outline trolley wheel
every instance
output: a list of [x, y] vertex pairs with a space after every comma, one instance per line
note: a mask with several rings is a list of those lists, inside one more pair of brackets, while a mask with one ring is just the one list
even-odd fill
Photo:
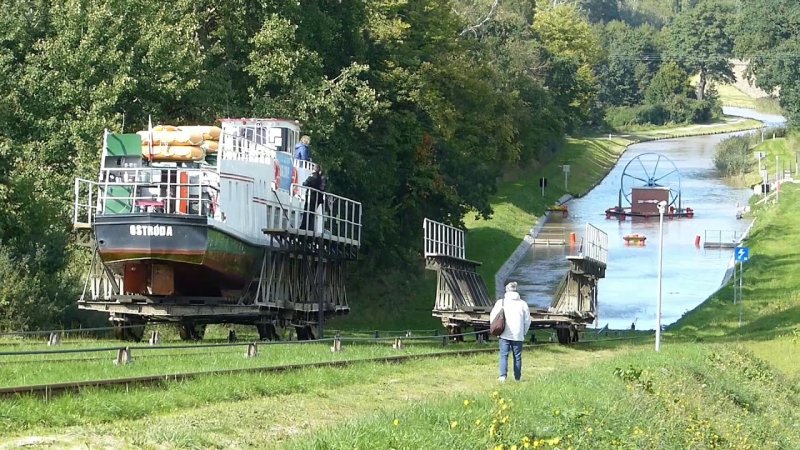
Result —
[[128, 340], [136, 342], [140, 342], [143, 338], [145, 331], [146, 323], [135, 323], [129, 322], [129, 328], [126, 328], [127, 333], [128, 337], [127, 341]]
[[462, 328], [459, 326], [453, 326], [448, 328], [448, 329], [450, 336], [451, 341], [456, 342], [462, 342], [464, 341], [464, 337], [462, 333]]
[[113, 331], [113, 335], [115, 339], [120, 340], [125, 340], [126, 330], [124, 327], [124, 323], [117, 321], [113, 321], [115, 322], [112, 322]]
[[565, 345], [569, 344], [571, 340], [571, 336], [570, 329], [568, 328], [557, 328], [556, 331], [558, 342], [563, 345]]
[[571, 338], [570, 343], [575, 343], [579, 342], [580, 337], [579, 328], [574, 325], [570, 325], [570, 332]]
[[315, 338], [312, 327], [309, 325], [302, 326], [296, 326], [295, 329], [298, 340], [314, 340]]
[[482, 336], [484, 342], [489, 342], [491, 334], [487, 328], [475, 328], [476, 336], [476, 342], [480, 342]]
[[263, 341], [276, 341], [281, 340], [277, 333], [276, 329], [274, 325], [270, 323], [257, 323], [256, 326], [259, 335], [259, 339]]
[[144, 335], [146, 324], [146, 320], [139, 318], [132, 318], [128, 317], [122, 320], [114, 320], [112, 323], [114, 337], [118, 340], [140, 342]]
[[179, 326], [179, 335], [181, 340], [188, 341], [198, 341], [203, 339], [206, 327], [206, 324], [196, 324], [189, 322], [182, 322]]

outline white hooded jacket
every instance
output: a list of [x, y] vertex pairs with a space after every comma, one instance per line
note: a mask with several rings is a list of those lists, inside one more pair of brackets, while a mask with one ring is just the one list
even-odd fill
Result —
[[499, 337], [511, 341], [525, 341], [525, 336], [530, 328], [531, 322], [529, 307], [526, 301], [522, 300], [519, 294], [515, 291], [507, 291], [503, 299], [497, 301], [490, 314], [490, 323], [495, 319], [501, 308], [504, 310], [505, 318], [505, 328], [503, 332]]

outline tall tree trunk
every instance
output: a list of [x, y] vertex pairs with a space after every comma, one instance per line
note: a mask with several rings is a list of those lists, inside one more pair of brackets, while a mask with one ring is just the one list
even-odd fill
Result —
[[696, 93], [697, 100], [704, 100], [705, 89], [707, 81], [706, 78], [706, 71], [704, 67], [700, 67], [699, 80], [697, 88]]

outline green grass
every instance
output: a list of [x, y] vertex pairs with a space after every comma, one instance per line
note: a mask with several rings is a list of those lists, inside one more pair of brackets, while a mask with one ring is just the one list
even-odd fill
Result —
[[[733, 306], [733, 289], [730, 284], [713, 295], [698, 308], [688, 313], [669, 328], [682, 335], [705, 339], [711, 338], [768, 340], [800, 331], [800, 294], [798, 290], [800, 283], [800, 260], [796, 256], [796, 247], [800, 239], [800, 187], [794, 184], [784, 184], [778, 206], [769, 205], [756, 207], [753, 212], [756, 221], [746, 245], [750, 248], [750, 261], [745, 264], [743, 291], [744, 302]], [[743, 316], [743, 325], [739, 326], [740, 308]]]
[[[347, 352], [335, 353], [330, 352], [330, 343], [286, 344], [259, 345], [260, 356], [255, 358], [244, 358], [245, 346], [209, 348], [193, 348], [188, 345], [180, 349], [161, 350], [157, 348], [132, 350], [133, 364], [118, 366], [112, 363], [116, 356], [116, 351], [93, 353], [77, 353], [42, 355], [2, 356], [3, 364], [0, 364], [0, 387], [10, 387], [76, 381], [84, 381], [215, 370], [264, 367], [291, 364], [337, 361], [346, 359], [371, 358], [396, 355], [397, 351], [391, 348], [392, 341], [384, 341], [378, 344], [368, 342], [355, 344], [342, 340]], [[440, 342], [406, 340], [403, 354], [416, 354], [443, 351]]]
[[763, 113], [772, 114], [783, 114], [783, 110], [779, 103], [779, 100], [771, 97], [752, 98], [734, 86], [726, 84], [717, 86], [721, 101], [723, 105], [728, 106], [752, 109]]
[[800, 429], [793, 425], [800, 419], [798, 390], [743, 349], [720, 346], [685, 345], [669, 347], [657, 354], [648, 348], [630, 349], [609, 360], [598, 361], [586, 368], [548, 372], [529, 382], [499, 386], [490, 394], [482, 392], [454, 395], [392, 411], [297, 440], [285, 448], [433, 448], [441, 449], [494, 448], [565, 448], [791, 448], [800, 438]]

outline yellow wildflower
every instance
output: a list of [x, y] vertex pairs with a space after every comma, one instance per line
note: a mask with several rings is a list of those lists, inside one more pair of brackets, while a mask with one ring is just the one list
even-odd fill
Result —
[[499, 396], [499, 392], [498, 391], [494, 391], [492, 394], [492, 398], [497, 398]]
[[496, 445], [493, 449], [494, 450], [504, 450], [504, 446], [501, 444]]
[[395, 418], [392, 423], [394, 427], [395, 426], [399, 426], [399, 419]]
[[466, 399], [463, 401], [463, 405], [466, 407], [469, 406], [470, 402], [468, 399]]
[[450, 424], [450, 428], [453, 429], [457, 427], [458, 427], [458, 421], [452, 421]]
[[510, 450], [517, 450], [517, 448], [518, 448], [516, 444], [514, 446], [513, 444], [510, 448]]
[[556, 437], [546, 441], [546, 443], [552, 446], [558, 445], [560, 442], [560, 437]]
[[479, 419], [478, 418], [475, 422], [475, 425], [478, 426], [481, 424], [481, 420]]
[[558, 416], [560, 415], [560, 411], [558, 410], [554, 410], [553, 413], [554, 416]]

